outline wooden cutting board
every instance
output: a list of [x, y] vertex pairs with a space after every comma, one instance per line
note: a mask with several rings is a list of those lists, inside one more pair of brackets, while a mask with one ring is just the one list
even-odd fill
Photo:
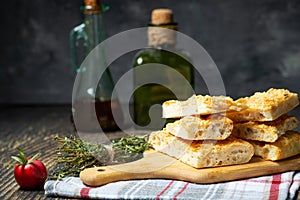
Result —
[[100, 186], [109, 183], [125, 180], [148, 179], [156, 179], [154, 178], [181, 180], [196, 183], [214, 183], [242, 179], [267, 175], [296, 170], [300, 170], [300, 155], [283, 160], [274, 162], [270, 161], [265, 161], [257, 157], [253, 157], [250, 162], [246, 164], [229, 166], [210, 168], [197, 169], [189, 166], [173, 158], [161, 153], [153, 151], [149, 151], [144, 154], [144, 158], [133, 162], [122, 164], [109, 166], [90, 168], [83, 170], [80, 174], [81, 181], [90, 186]]

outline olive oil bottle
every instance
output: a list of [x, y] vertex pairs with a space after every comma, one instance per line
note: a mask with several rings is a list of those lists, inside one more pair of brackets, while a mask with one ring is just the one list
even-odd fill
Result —
[[[149, 83], [141, 86], [138, 84], [138, 80], [152, 74], [145, 71], [145, 74], [141, 73], [134, 73], [134, 89], [135, 89], [133, 97], [134, 103], [134, 120], [137, 128], [156, 129], [160, 129], [164, 126], [165, 121], [162, 117], [162, 109], [160, 105], [167, 100], [174, 99], [185, 100], [193, 94], [194, 82], [194, 68], [189, 57], [188, 52], [180, 49], [176, 49], [176, 36], [177, 24], [173, 20], [173, 12], [169, 9], [156, 9], [152, 11], [151, 17], [151, 21], [148, 25], [148, 43], [149, 47], [138, 52], [134, 59], [133, 67], [137, 70], [140, 67], [148, 65], [147, 66], [153, 69], [153, 71], [157, 70], [158, 63], [161, 66], [167, 66], [165, 71], [160, 69], [155, 75], [159, 83]], [[175, 87], [176, 93], [173, 86], [177, 83], [177, 77], [169, 73], [169, 68], [173, 69], [180, 73], [190, 85], [192, 87], [187, 87], [183, 84], [179, 84]], [[175, 30], [173, 31], [166, 31], [168, 30]], [[156, 104], [159, 106], [152, 106]]]
[[[111, 131], [115, 131], [119, 129], [118, 123], [121, 124], [123, 119], [122, 109], [116, 94], [114, 92], [113, 94], [114, 84], [109, 68], [106, 68], [106, 61], [104, 55], [105, 49], [101, 48], [98, 46], [105, 38], [105, 34], [102, 14], [107, 8], [100, 3], [100, 0], [84, 0], [83, 14], [84, 18], [83, 23], [73, 28], [70, 34], [71, 58], [72, 64], [77, 73], [77, 81], [73, 91], [72, 120], [75, 124], [75, 130], [83, 132], [95, 132], [99, 131], [99, 124], [103, 131], [107, 132]], [[86, 65], [79, 66], [80, 57], [78, 54], [80, 47], [84, 49], [81, 57], [86, 58], [92, 50], [98, 53], [91, 54], [94, 56], [89, 58]], [[79, 41], [83, 39], [83, 47], [79, 46]], [[98, 77], [101, 70], [104, 70], [100, 78]], [[96, 123], [94, 123], [94, 118], [95, 114], [97, 119]]]

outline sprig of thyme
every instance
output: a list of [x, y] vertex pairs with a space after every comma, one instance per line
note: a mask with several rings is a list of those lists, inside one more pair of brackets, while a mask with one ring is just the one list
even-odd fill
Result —
[[147, 142], [147, 138], [134, 135], [135, 136], [121, 138], [119, 141], [112, 141], [113, 148], [114, 152], [114, 161], [120, 163], [133, 161], [139, 159], [143, 157], [143, 152], [148, 149], [151, 145]]
[[60, 144], [56, 151], [57, 152], [57, 156], [55, 160], [55, 165], [52, 170], [51, 177], [53, 179], [59, 179], [63, 178], [67, 176], [79, 176], [80, 171], [86, 168], [98, 166], [102, 166], [113, 163], [120, 163], [133, 161], [142, 158], [144, 151], [150, 147], [146, 136], [138, 136], [134, 135], [132, 136], [124, 137], [116, 141], [112, 141], [111, 149], [101, 144], [93, 144], [79, 139], [73, 136], [63, 138], [58, 136], [57, 135], [54, 139]]

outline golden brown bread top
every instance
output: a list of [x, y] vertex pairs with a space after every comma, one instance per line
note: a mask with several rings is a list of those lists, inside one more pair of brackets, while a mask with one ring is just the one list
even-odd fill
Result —
[[193, 140], [208, 140], [206, 139], [222, 140], [226, 139], [231, 133], [233, 128], [233, 122], [228, 117], [222, 116], [218, 114], [203, 116], [186, 116], [178, 120], [173, 123], [168, 123], [166, 126], [166, 130], [171, 133], [171, 134], [184, 139]]
[[238, 99], [236, 102], [247, 107], [239, 112], [230, 112], [227, 116], [235, 122], [252, 121], [272, 121], [287, 113], [299, 105], [298, 95], [289, 91], [285, 89], [276, 89], [272, 88], [265, 92], [256, 92], [253, 96]]
[[287, 131], [286, 133], [279, 138], [276, 142], [270, 143], [255, 141], [248, 141], [254, 146], [255, 150], [255, 155], [259, 156], [267, 160], [278, 160], [290, 157], [296, 155], [300, 153], [300, 133], [299, 133], [295, 131]]
[[[232, 105], [236, 105], [236, 104], [231, 97], [225, 96], [214, 96], [204, 95], [206, 96], [198, 95], [194, 95], [191, 97], [186, 101], [181, 101], [181, 106], [187, 106], [190, 104], [199, 104], [199, 106], [203, 107], [212, 108], [216, 107], [218, 105], [222, 105], [221, 108], [226, 108], [228, 104], [228, 106]], [[163, 103], [163, 104], [167, 106], [178, 103], [178, 100], [170, 100]], [[204, 113], [207, 114], [211, 114], [209, 113]]]
[[289, 131], [288, 131], [277, 140], [276, 142], [270, 143], [255, 141], [252, 142], [260, 146], [270, 145], [271, 146], [278, 147], [278, 148], [287, 150], [290, 148], [292, 149], [297, 146], [297, 149], [299, 145], [300, 147], [300, 133], [299, 133], [296, 131], [291, 130]]
[[231, 97], [225, 96], [194, 95], [185, 101], [172, 100], [166, 101], [162, 104], [163, 109], [163, 118], [179, 118], [184, 116], [193, 115], [205, 115], [219, 113], [223, 113], [229, 111], [239, 111], [246, 108], [247, 107], [243, 105], [238, 102], [234, 101]]
[[285, 134], [286, 131], [291, 130], [292, 130], [298, 126], [299, 122], [296, 117], [288, 116], [289, 115], [284, 115], [279, 118], [273, 121], [261, 122], [255, 122], [253, 121], [240, 123], [236, 123], [234, 124], [233, 135], [242, 139], [255, 140], [260, 141], [271, 142], [275, 142], [281, 135]]
[[149, 142], [156, 151], [159, 151], [176, 158], [183, 162], [196, 168], [213, 167], [230, 165], [246, 163], [250, 160], [254, 153], [254, 149], [252, 145], [245, 141], [238, 139], [232, 138], [228, 138], [225, 140], [220, 141], [212, 140], [206, 140], [194, 141], [181, 139], [171, 134], [164, 130], [150, 133]]
[[[150, 138], [152, 137], [156, 137], [157, 136], [167, 144], [169, 144], [173, 142], [173, 140], [178, 140], [183, 143], [187, 145], [189, 145], [189, 149], [193, 151], [200, 151], [198, 150], [204, 151], [203, 146], [211, 147], [215, 150], [213, 151], [221, 151], [225, 148], [228, 148], [228, 146], [236, 145], [245, 144], [249, 145], [249, 143], [245, 141], [234, 137], [230, 137], [225, 140], [193, 140], [187, 140], [177, 137], [176, 137], [169, 133], [164, 129], [161, 131], [155, 132], [151, 133], [151, 134]], [[154, 140], [150, 139], [150, 140], [150, 144], [152, 140], [153, 141]]]
[[298, 95], [295, 93], [293, 93], [286, 89], [280, 89], [270, 88], [268, 91], [264, 92], [257, 92], [252, 95], [253, 96], [238, 99], [236, 102], [247, 105], [247, 107], [254, 109], [259, 109], [263, 111], [267, 110], [271, 110], [274, 107], [278, 106], [282, 103], [288, 101], [289, 99], [296, 98], [298, 99]]
[[276, 119], [282, 115], [288, 112], [294, 108], [299, 105], [298, 95], [295, 93], [293, 93], [286, 89], [279, 89], [271, 88], [265, 92], [257, 92], [252, 95], [253, 96], [241, 98], [235, 101], [229, 96], [224, 96], [194, 95], [185, 101], [172, 100], [166, 101], [162, 104], [163, 110], [163, 118], [179, 118], [184, 116], [193, 115], [205, 115], [212, 114], [228, 112], [228, 117], [234, 121], [240, 122], [243, 121], [271, 121]]

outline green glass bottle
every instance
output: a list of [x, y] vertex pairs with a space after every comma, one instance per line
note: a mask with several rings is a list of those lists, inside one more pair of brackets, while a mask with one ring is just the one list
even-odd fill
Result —
[[[109, 68], [105, 69], [100, 79], [96, 76], [106, 65], [104, 48], [99, 50], [96, 58], [89, 59], [93, 63], [88, 66], [79, 66], [79, 62], [88, 56], [89, 53], [99, 44], [105, 39], [105, 34], [102, 13], [108, 8], [102, 5], [101, 5], [99, 0], [84, 0], [84, 5], [83, 9], [84, 19], [83, 23], [73, 28], [70, 34], [71, 56], [72, 64], [77, 73], [78, 81], [76, 91], [73, 91], [73, 108], [72, 106], [73, 117], [76, 121], [76, 129], [80, 131], [89, 132], [94, 132], [95, 130], [99, 130], [99, 125], [91, 122], [95, 111], [96, 113], [97, 119], [103, 131], [114, 131], [119, 129], [116, 119], [120, 122], [123, 117], [120, 105], [117, 97], [115, 93], [113, 93], [114, 83]], [[80, 40], [82, 40], [83, 47], [80, 47]], [[84, 50], [80, 56], [79, 54], [80, 50]], [[113, 113], [117, 113], [117, 116], [114, 116]], [[81, 109], [81, 113], [76, 112]], [[94, 108], [90, 107], [93, 103]]]
[[153, 70], [155, 70], [155, 64], [161, 64], [170, 67], [183, 75], [186, 80], [188, 81], [191, 87], [189, 88], [184, 85], [174, 88], [177, 90], [176, 95], [167, 86], [173, 85], [177, 82], [176, 77], [169, 74], [168, 70], [157, 73], [156, 78], [163, 81], [164, 84], [149, 83], [137, 88], [137, 80], [141, 78], [141, 73], [137, 74], [136, 72], [134, 75], [134, 83], [135, 89], [133, 97], [134, 99], [134, 120], [137, 125], [137, 128], [142, 127], [149, 129], [160, 129], [165, 123], [162, 117], [162, 108], [158, 106], [151, 108], [154, 104], [161, 104], [167, 100], [174, 99], [185, 100], [193, 94], [194, 82], [194, 68], [189, 57], [187, 52], [176, 48], [176, 36], [173, 31], [170, 33], [163, 31], [166, 29], [155, 29], [155, 27], [165, 28], [177, 31], [177, 23], [173, 22], [173, 12], [169, 9], [156, 9], [152, 11], [151, 21], [148, 25], [148, 40], [149, 48], [139, 51], [135, 57], [133, 67], [137, 69], [143, 65], [153, 65]]

